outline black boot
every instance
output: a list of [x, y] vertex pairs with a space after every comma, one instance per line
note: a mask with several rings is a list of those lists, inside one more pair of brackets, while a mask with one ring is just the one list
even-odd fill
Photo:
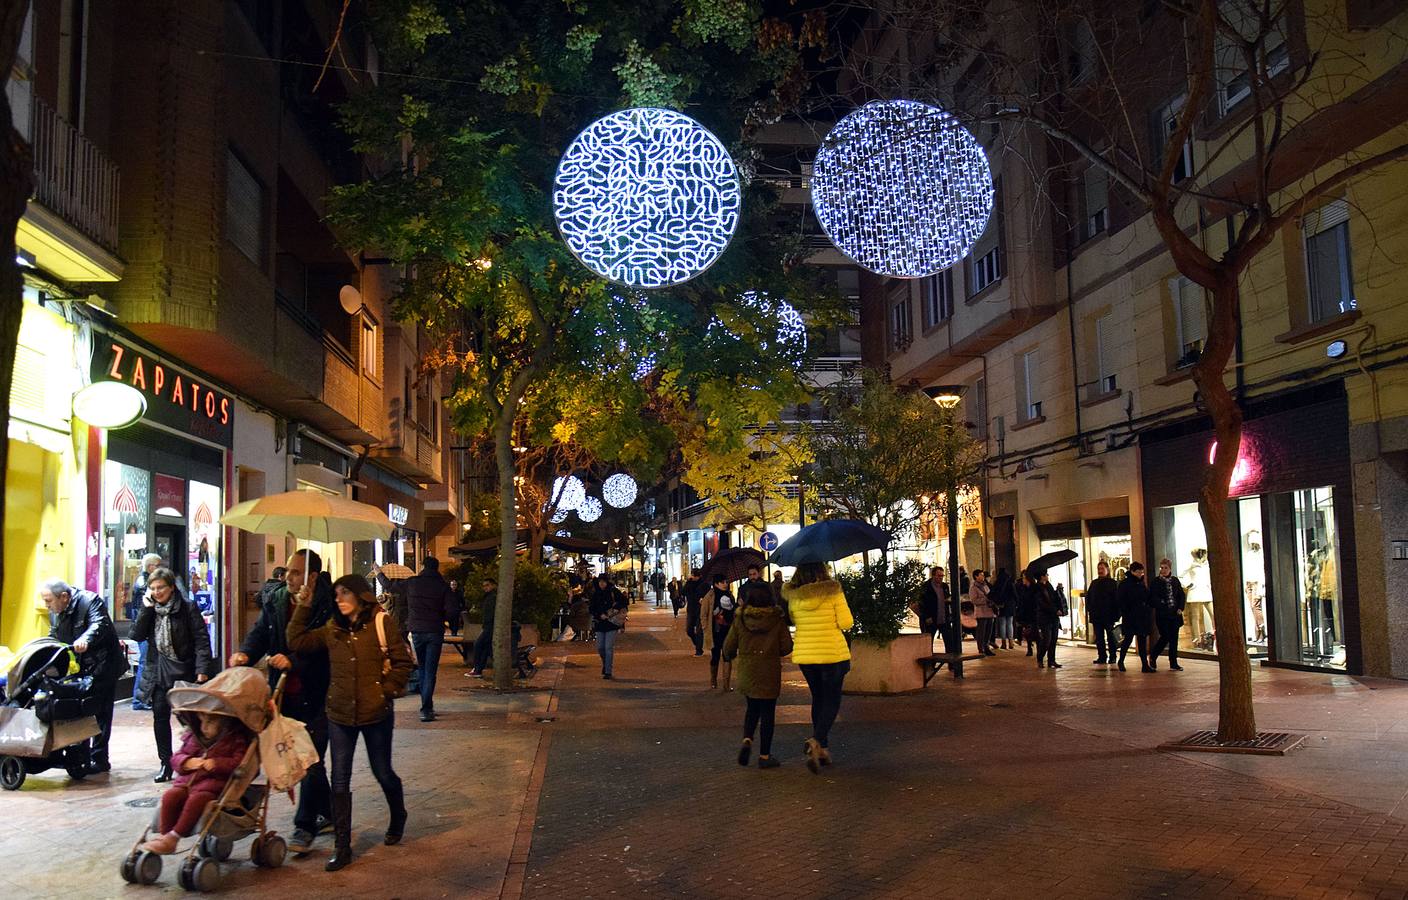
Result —
[[163, 762], [158, 772], [153, 778], [153, 783], [161, 783], [170, 782], [173, 777], [173, 771], [170, 764]]
[[388, 846], [398, 844], [403, 836], [407, 813], [404, 802], [404, 793], [402, 785], [398, 783], [392, 788], [386, 791], [387, 802], [390, 809], [390, 821], [384, 837], [384, 844]]
[[337, 871], [348, 865], [352, 860], [351, 839], [351, 825], [352, 797], [350, 791], [336, 792], [332, 796], [332, 805], [335, 840], [335, 849], [325, 866], [326, 871]]

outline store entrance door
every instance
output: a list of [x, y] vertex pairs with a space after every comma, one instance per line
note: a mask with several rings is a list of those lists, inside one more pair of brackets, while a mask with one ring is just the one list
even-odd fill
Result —
[[184, 526], [158, 522], [155, 526], [154, 546], [153, 551], [162, 558], [161, 565], [171, 569], [176, 575], [180, 584], [186, 592], [189, 592], [188, 573], [182, 571], [186, 560], [186, 530]]
[[1015, 516], [1001, 516], [993, 519], [994, 553], [994, 569], [1005, 569], [1015, 577], [1017, 573], [1017, 566], [1015, 536]]

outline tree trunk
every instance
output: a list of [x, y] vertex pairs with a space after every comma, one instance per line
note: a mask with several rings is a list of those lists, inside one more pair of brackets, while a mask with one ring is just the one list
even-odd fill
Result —
[[501, 524], [498, 584], [494, 630], [492, 638], [494, 677], [495, 688], [502, 690], [511, 687], [514, 673], [512, 653], [513, 598], [515, 581], [517, 521], [515, 479], [517, 472], [514, 460], [512, 434], [514, 421], [518, 410], [518, 398], [512, 388], [500, 411], [495, 427], [495, 452], [498, 474]]
[[1239, 291], [1235, 274], [1228, 274], [1214, 287], [1207, 348], [1194, 369], [1194, 381], [1212, 420], [1217, 442], [1212, 464], [1206, 470], [1198, 504], [1206, 536], [1214, 611], [1214, 622], [1220, 679], [1218, 740], [1225, 742], [1254, 740], [1256, 733], [1249, 659], [1246, 648], [1237, 553], [1228, 530], [1227, 506], [1230, 482], [1240, 450], [1243, 415], [1237, 399], [1227, 387], [1224, 375], [1236, 338]]

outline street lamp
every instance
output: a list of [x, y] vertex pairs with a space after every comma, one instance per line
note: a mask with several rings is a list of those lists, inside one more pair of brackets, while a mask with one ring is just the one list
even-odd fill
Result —
[[[960, 608], [962, 602], [958, 558], [957, 530], [958, 526], [957, 486], [951, 476], [947, 491], [946, 503], [948, 540], [948, 572], [950, 579], [950, 593], [949, 626], [944, 636], [945, 652], [953, 657], [951, 665], [955, 678], [963, 678], [962, 659], [962, 638]], [[966, 389], [966, 385], [935, 385], [924, 388], [924, 393], [941, 408], [950, 412], [958, 406]], [[944, 426], [952, 430], [957, 425], [951, 416]]]

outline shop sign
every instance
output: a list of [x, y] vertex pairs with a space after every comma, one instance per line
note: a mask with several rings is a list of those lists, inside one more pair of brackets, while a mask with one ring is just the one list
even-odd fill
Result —
[[409, 518], [409, 509], [403, 506], [393, 503], [388, 503], [387, 514], [391, 523], [397, 526], [405, 526]]
[[174, 429], [228, 447], [232, 446], [234, 402], [231, 397], [160, 356], [152, 354], [110, 336], [101, 336], [96, 340], [91, 367], [91, 380], [120, 382], [140, 390], [147, 399], [148, 407], [145, 418]]
[[154, 476], [156, 500], [154, 511], [157, 515], [180, 516], [185, 515], [185, 479], [158, 473]]
[[[1238, 455], [1229, 483], [1229, 495], [1236, 495], [1243, 488], [1253, 481], [1257, 473], [1253, 458], [1248, 451], [1247, 442], [1244, 437], [1239, 444]], [[1213, 441], [1207, 455], [1209, 465], [1214, 464], [1217, 448], [1217, 441]]]

